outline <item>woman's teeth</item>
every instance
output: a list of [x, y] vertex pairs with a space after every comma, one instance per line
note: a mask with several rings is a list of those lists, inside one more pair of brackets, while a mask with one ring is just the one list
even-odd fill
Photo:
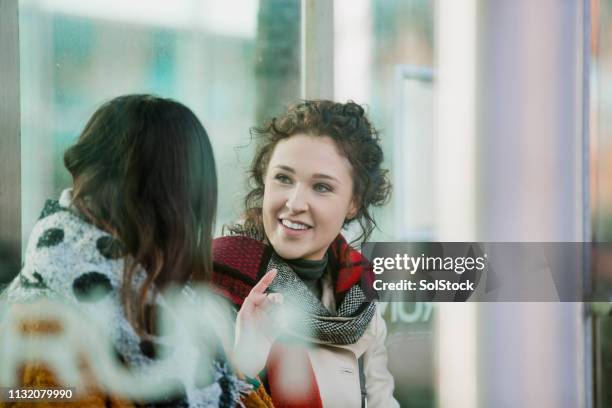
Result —
[[289, 228], [299, 230], [305, 230], [309, 228], [309, 227], [303, 224], [289, 221], [289, 220], [284, 219], [280, 221], [283, 225]]

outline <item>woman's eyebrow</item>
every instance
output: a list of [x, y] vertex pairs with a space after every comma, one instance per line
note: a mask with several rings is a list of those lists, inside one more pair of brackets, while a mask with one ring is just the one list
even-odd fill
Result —
[[286, 171], [291, 173], [295, 173], [295, 170], [292, 168], [288, 166], [284, 165], [277, 165], [273, 167], [276, 168], [278, 168]]
[[[321, 173], [316, 173], [312, 175], [312, 178], [319, 179], [323, 179], [330, 180], [334, 181], [338, 183], [341, 182], [335, 177], [327, 174]], [[295, 174], [295, 170], [291, 167], [286, 165], [279, 164], [279, 165], [274, 166], [274, 168], [281, 169], [293, 174]]]
[[339, 183], [339, 181], [337, 178], [330, 175], [325, 174], [321, 173], [315, 173], [314, 175], [313, 173], [313, 178], [324, 179], [326, 179], [334, 181]]

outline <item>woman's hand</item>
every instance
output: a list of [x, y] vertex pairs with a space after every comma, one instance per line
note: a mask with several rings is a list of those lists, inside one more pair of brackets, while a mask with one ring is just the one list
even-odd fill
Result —
[[249, 294], [245, 299], [236, 319], [234, 351], [236, 364], [241, 371], [248, 376], [255, 377], [264, 368], [271, 346], [279, 332], [279, 327], [273, 319], [272, 313], [274, 308], [283, 303], [282, 294], [275, 293], [266, 295], [265, 291], [274, 279], [278, 271], [274, 269], [267, 273], [251, 290]]

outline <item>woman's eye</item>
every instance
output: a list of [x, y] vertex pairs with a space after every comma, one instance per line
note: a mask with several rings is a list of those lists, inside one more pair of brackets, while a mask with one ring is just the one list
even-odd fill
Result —
[[287, 176], [283, 174], [277, 174], [275, 177], [275, 179], [279, 181], [280, 183], [287, 184], [291, 183], [291, 179]]
[[324, 193], [333, 191], [332, 187], [326, 184], [318, 183], [313, 186], [314, 190], [321, 193]]

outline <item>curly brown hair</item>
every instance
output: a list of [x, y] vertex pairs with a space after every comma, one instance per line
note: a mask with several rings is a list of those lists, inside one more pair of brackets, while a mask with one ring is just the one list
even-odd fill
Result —
[[380, 206], [388, 202], [392, 189], [387, 170], [382, 168], [383, 156], [379, 134], [365, 114], [363, 107], [351, 101], [340, 103], [327, 100], [306, 100], [291, 107], [285, 113], [266, 122], [263, 127], [256, 127], [251, 129], [252, 136], [258, 139], [259, 144], [249, 169], [249, 179], [251, 187], [244, 200], [245, 212], [243, 222], [239, 225], [229, 225], [229, 233], [249, 235], [261, 239], [265, 238], [262, 216], [262, 205], [265, 185], [264, 181], [270, 159], [278, 142], [297, 134], [306, 134], [312, 136], [326, 136], [334, 140], [341, 154], [347, 158], [352, 166], [354, 185], [353, 194], [358, 204], [358, 211], [353, 218], [345, 220], [345, 226], [352, 222], [358, 222], [363, 232], [353, 242], [366, 241], [377, 225], [370, 211], [370, 206]]

